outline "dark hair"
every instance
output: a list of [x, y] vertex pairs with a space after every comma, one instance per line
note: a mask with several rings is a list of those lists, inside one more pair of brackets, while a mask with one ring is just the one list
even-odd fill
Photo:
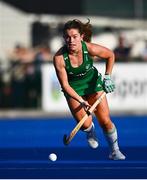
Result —
[[89, 42], [91, 41], [92, 31], [92, 24], [91, 26], [89, 18], [87, 23], [83, 23], [79, 20], [77, 19], [73, 19], [75, 20], [71, 20], [67, 22], [66, 22], [63, 28], [63, 35], [67, 34], [66, 33], [67, 28], [68, 29], [73, 29], [71, 28], [76, 29], [78, 29], [80, 34], [82, 35], [82, 34], [84, 35], [83, 38], [84, 41]]

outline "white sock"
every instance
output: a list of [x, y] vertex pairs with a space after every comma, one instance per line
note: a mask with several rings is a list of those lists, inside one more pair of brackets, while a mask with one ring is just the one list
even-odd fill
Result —
[[114, 124], [114, 126], [110, 131], [106, 132], [104, 132], [106, 139], [112, 152], [118, 150], [119, 150], [118, 142], [117, 137], [118, 139], [117, 134], [117, 130], [115, 126]]
[[86, 129], [84, 129], [84, 132], [90, 132], [92, 128], [93, 126], [94, 128], [94, 123], [92, 122], [90, 126]]

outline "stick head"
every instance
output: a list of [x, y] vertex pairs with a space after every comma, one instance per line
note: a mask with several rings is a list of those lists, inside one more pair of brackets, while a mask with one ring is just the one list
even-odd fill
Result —
[[64, 145], [68, 145], [69, 144], [68, 139], [66, 133], [63, 137], [63, 141]]

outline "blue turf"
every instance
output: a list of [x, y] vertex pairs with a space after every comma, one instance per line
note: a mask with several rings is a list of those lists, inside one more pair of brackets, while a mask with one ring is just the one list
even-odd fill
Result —
[[[64, 146], [62, 140], [64, 134], [68, 134], [74, 128], [75, 124], [72, 118], [31, 118], [27, 119], [23, 118], [0, 119], [0, 178], [71, 178], [134, 178], [147, 178], [147, 158], [146, 154], [147, 150], [147, 133], [146, 129], [147, 125], [147, 116], [113, 116], [112, 118], [118, 130], [120, 144], [122, 151], [126, 154], [127, 158], [125, 161], [112, 161], [108, 160], [108, 155], [109, 153], [107, 145], [101, 130], [94, 118], [94, 120], [100, 145], [98, 149], [95, 150], [88, 148], [84, 132], [79, 132], [67, 147]], [[54, 152], [58, 155], [58, 159], [55, 163], [48, 160], [48, 154]]]

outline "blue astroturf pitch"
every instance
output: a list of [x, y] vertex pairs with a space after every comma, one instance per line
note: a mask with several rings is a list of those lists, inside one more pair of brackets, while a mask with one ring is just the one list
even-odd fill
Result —
[[[19, 179], [36, 178], [57, 179], [55, 178], [70, 179], [77, 178], [84, 179], [88, 178], [89, 179], [108, 179], [124, 179], [128, 178], [135, 179], [147, 179], [147, 133], [146, 129], [147, 125], [147, 116], [112, 116], [112, 119], [118, 130], [120, 148], [126, 156], [126, 160], [122, 161], [113, 161], [108, 159], [109, 151], [108, 147], [102, 132], [95, 118], [94, 121], [100, 146], [96, 149], [92, 149], [88, 147], [85, 135], [83, 132], [79, 131], [72, 141], [67, 147], [63, 145], [63, 134], [69, 134], [71, 130], [76, 126], [75, 122], [71, 117], [53, 118], [50, 117], [46, 118], [10, 118], [0, 119], [0, 179]], [[57, 161], [53, 162], [48, 159], [49, 154], [53, 152], [57, 154]]]

